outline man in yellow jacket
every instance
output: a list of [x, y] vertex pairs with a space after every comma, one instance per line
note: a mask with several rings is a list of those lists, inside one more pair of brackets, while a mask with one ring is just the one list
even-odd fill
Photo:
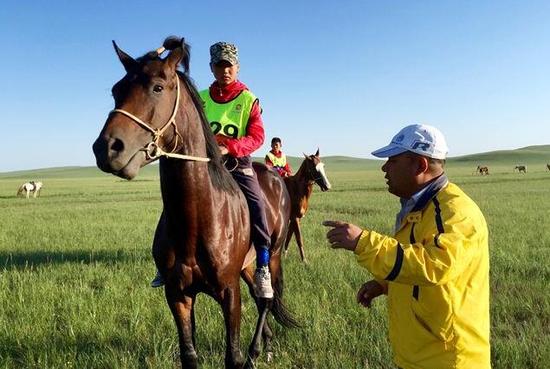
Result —
[[488, 232], [484, 217], [477, 205], [458, 186], [449, 182], [444, 172], [445, 161], [448, 150], [444, 136], [435, 127], [415, 124], [403, 128], [392, 140], [390, 144], [371, 153], [377, 157], [388, 158], [382, 167], [388, 186], [388, 191], [400, 198], [402, 210], [398, 213], [393, 236], [385, 235], [341, 221], [324, 221], [325, 225], [333, 228], [326, 233], [332, 248], [343, 248], [355, 252], [358, 263], [373, 273], [374, 280], [365, 283], [357, 293], [357, 301], [368, 308], [374, 297], [384, 294], [388, 295], [389, 333], [396, 365], [404, 369], [483, 369], [490, 368], [489, 275]]

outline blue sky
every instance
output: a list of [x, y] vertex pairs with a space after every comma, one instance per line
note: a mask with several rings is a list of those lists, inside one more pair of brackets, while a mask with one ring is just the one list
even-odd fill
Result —
[[191, 75], [200, 89], [211, 84], [208, 49], [212, 43], [223, 40], [236, 43], [239, 48], [241, 68], [240, 79], [261, 99], [267, 142], [256, 154], [263, 157], [272, 136], [282, 137], [284, 152], [294, 156], [313, 152], [319, 147], [322, 155], [342, 155], [371, 158], [370, 152], [386, 144], [399, 129], [408, 123], [425, 123], [441, 128], [447, 139], [451, 156], [550, 143], [550, 1], [367, 1], [188, 1], [40, 1], [32, 2], [3, 0], [0, 16], [0, 42], [3, 52], [0, 71], [0, 126], [4, 139], [0, 147], [0, 172], [58, 166], [96, 164], [91, 148], [113, 104], [109, 89], [124, 73], [112, 47], [111, 39], [132, 56], [138, 56], [158, 47], [167, 35], [183, 35], [192, 46]]

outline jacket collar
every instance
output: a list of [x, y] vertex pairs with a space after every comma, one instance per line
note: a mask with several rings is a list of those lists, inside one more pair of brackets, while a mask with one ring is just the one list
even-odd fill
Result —
[[412, 211], [413, 212], [419, 211], [425, 208], [425, 207], [430, 200], [437, 195], [437, 193], [449, 182], [447, 177], [444, 173], [434, 179], [423, 189], [423, 193], [417, 201]]
[[428, 202], [432, 200], [443, 187], [445, 187], [448, 182], [448, 180], [445, 174], [443, 174], [438, 177], [434, 179], [425, 187], [420, 191], [421, 193], [420, 198], [416, 202], [413, 209], [409, 212], [403, 216], [403, 218], [398, 226], [396, 226], [395, 233], [396, 234], [408, 223], [417, 223], [421, 222], [422, 216], [422, 210], [427, 206]]

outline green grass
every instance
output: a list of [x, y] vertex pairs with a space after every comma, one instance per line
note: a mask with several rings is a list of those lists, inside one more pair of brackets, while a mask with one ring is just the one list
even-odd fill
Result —
[[[0, 174], [0, 368], [178, 368], [176, 331], [162, 292], [147, 287], [156, 270], [149, 250], [161, 206], [156, 166], [146, 168], [135, 181], [128, 182], [100, 173], [96, 168], [63, 168]], [[327, 171], [334, 188], [331, 192], [314, 191], [309, 212], [302, 223], [309, 265], [301, 264], [294, 242], [284, 265], [286, 302], [304, 324], [304, 329], [286, 330], [275, 324], [275, 362], [270, 365], [259, 359], [258, 368], [290, 369], [393, 368], [388, 340], [385, 298], [380, 298], [369, 311], [354, 303], [356, 289], [371, 276], [356, 264], [351, 254], [329, 249], [325, 239], [326, 229], [319, 224], [326, 219], [342, 219], [390, 233], [398, 206], [397, 199], [387, 193], [380, 168], [382, 162], [333, 157], [326, 160]], [[479, 158], [449, 160], [447, 172], [450, 178], [474, 198], [485, 214], [490, 228], [492, 357], [494, 368], [547, 368], [550, 361], [550, 213], [550, 172], [545, 171], [545, 149], [528, 155], [528, 174], [512, 173], [517, 157], [504, 159], [493, 153], [491, 176], [472, 175]], [[213, 369], [223, 367], [224, 337], [221, 310], [210, 298], [201, 294], [197, 303], [197, 348], [202, 368]], [[242, 350], [246, 351], [255, 320], [255, 307], [243, 292]], [[40, 199], [15, 198], [19, 184], [30, 179], [41, 179], [45, 184]]]

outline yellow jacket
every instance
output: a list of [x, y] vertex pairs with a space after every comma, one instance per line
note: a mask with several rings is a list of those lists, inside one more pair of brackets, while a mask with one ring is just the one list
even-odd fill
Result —
[[430, 184], [417, 203], [414, 209], [407, 215], [393, 238], [368, 230], [363, 231], [355, 251], [358, 263], [368, 269], [378, 281], [388, 287], [389, 334], [396, 364], [403, 369], [441, 369], [445, 368], [468, 369], [485, 369], [490, 367], [489, 274], [488, 231], [484, 217], [476, 204], [456, 185], [449, 183], [444, 175]]

